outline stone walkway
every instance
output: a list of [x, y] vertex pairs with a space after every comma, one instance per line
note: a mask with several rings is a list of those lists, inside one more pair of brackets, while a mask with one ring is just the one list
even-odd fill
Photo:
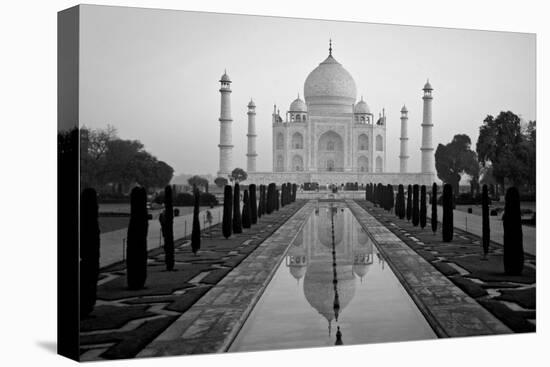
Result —
[[214, 353], [226, 351], [256, 304], [282, 260], [288, 248], [312, 211], [315, 205], [315, 201], [311, 201], [276, 231], [236, 268], [234, 269], [221, 281], [140, 353], [138, 357], [162, 356], [205, 353]]
[[452, 243], [442, 242], [441, 227], [439, 222], [438, 231], [434, 234], [429, 223], [427, 227], [423, 229], [419, 226], [413, 226], [411, 222], [397, 218], [394, 214], [373, 206], [371, 203], [362, 200], [356, 202], [365, 209], [376, 219], [427, 262], [443, 274], [459, 288], [485, 308], [516, 333], [525, 332], [534, 332], [536, 328], [536, 257], [525, 253], [525, 264], [522, 276], [509, 276], [504, 274], [502, 257], [503, 251], [502, 246], [496, 242], [491, 242], [488, 260], [482, 260], [482, 249], [480, 237], [456, 228], [454, 234]]
[[[228, 239], [222, 238], [221, 225], [213, 226], [210, 238], [208, 232], [201, 240], [201, 249], [198, 256], [193, 255], [187, 239], [182, 237], [176, 242], [175, 261], [176, 272], [165, 272], [164, 251], [159, 248], [151, 250], [148, 255], [148, 274], [145, 288], [137, 291], [128, 290], [126, 284], [126, 271], [124, 261], [102, 268], [98, 285], [98, 300], [95, 308], [91, 315], [80, 322], [80, 330], [81, 360], [117, 359], [134, 357], [173, 323], [183, 314], [188, 314], [190, 308], [219, 282], [252, 253], [284, 223], [298, 211], [306, 202], [300, 200], [269, 215], [262, 216], [257, 224], [250, 229], [244, 229], [242, 234], [234, 235]], [[265, 272], [255, 268], [254, 272], [265, 274]]]
[[[104, 233], [101, 233], [100, 239], [101, 241], [101, 250], [100, 267], [111, 265], [124, 259], [125, 244], [128, 228], [124, 228]], [[192, 228], [192, 214], [186, 214], [174, 218], [174, 238], [182, 238], [190, 235]], [[161, 234], [160, 221], [156, 218], [148, 221], [148, 249], [151, 250], [162, 246], [163, 242]], [[207, 210], [210, 210], [212, 214], [212, 226], [220, 223], [222, 218], [223, 206], [218, 206], [214, 208], [202, 210], [199, 214], [201, 228], [205, 227], [206, 220], [205, 219]]]
[[439, 337], [459, 337], [481, 335], [508, 334], [512, 331], [488, 311], [454, 284], [445, 276], [406, 244], [362, 207], [354, 201], [346, 200], [348, 205], [361, 224], [377, 244], [379, 249], [404, 287]]

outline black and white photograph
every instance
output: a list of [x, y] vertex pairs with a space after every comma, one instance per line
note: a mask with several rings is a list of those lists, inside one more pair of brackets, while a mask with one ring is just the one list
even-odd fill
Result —
[[[30, 293], [26, 314], [50, 319], [58, 340], [34, 342], [40, 350], [81, 362], [138, 359], [142, 361], [203, 364], [199, 358], [210, 355], [215, 365], [231, 366], [242, 358], [260, 358], [271, 365], [279, 353], [302, 353], [298, 363], [324, 364], [322, 354], [340, 353], [330, 363], [368, 363], [368, 355], [383, 347], [387, 363], [407, 363], [407, 353], [415, 365], [464, 365], [505, 359], [531, 366], [542, 342], [532, 343], [544, 329], [537, 316], [542, 296], [537, 291], [537, 260], [545, 241], [537, 230], [545, 181], [538, 188], [537, 155], [537, 122], [541, 117], [539, 27], [461, 26], [451, 23], [381, 21], [381, 17], [304, 16], [304, 11], [270, 14], [191, 6], [172, 7], [148, 2], [83, 4], [63, 2], [49, 14], [53, 43], [50, 81], [56, 83], [47, 98], [58, 126], [48, 125], [50, 151], [56, 129], [56, 155], [48, 172], [53, 184], [42, 188], [38, 150], [33, 166], [21, 163], [35, 177], [28, 189], [5, 191], [24, 200], [26, 215], [12, 217], [25, 222], [25, 231], [34, 240], [18, 245], [23, 256], [33, 256], [33, 246], [48, 246], [47, 264], [52, 280], [47, 309], [39, 307], [45, 298]], [[42, 242], [34, 221], [50, 220], [51, 241]], [[38, 270], [19, 263], [34, 273], [33, 288], [47, 287]], [[344, 357], [351, 346], [358, 349], [353, 358]], [[33, 124], [27, 124], [25, 134], [34, 135]], [[408, 354], [419, 346], [424, 352]]]
[[81, 5], [59, 13], [60, 31], [65, 33], [69, 17], [78, 17], [78, 126], [58, 132], [61, 169], [76, 139], [79, 153], [79, 361], [329, 346], [536, 332], [536, 183], [535, 34], [435, 28], [88, 5]]

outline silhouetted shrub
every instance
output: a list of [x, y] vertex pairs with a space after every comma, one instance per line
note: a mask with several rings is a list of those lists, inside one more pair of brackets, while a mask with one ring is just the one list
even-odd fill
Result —
[[426, 186], [422, 184], [421, 188], [420, 197], [420, 226], [423, 230], [425, 228], [427, 220], [427, 213], [426, 192]]
[[411, 220], [412, 212], [412, 185], [409, 184], [408, 186], [407, 193], [406, 217], [409, 222]]
[[283, 207], [287, 204], [286, 201], [286, 185], [284, 182], [281, 186], [281, 207]]
[[437, 194], [438, 188], [436, 183], [433, 183], [432, 188], [431, 212], [431, 227], [434, 234], [437, 230], [438, 223], [437, 216], [438, 218], [437, 209]]
[[413, 226], [418, 226], [419, 222], [419, 187], [416, 183], [414, 186], [413, 184], [413, 196], [412, 201], [413, 199], [412, 208], [412, 222]]
[[232, 233], [232, 213], [233, 209], [232, 194], [232, 188], [230, 185], [226, 185], [224, 189], [223, 217], [222, 228], [223, 236], [228, 239]]
[[174, 266], [174, 246], [173, 223], [173, 218], [172, 187], [169, 185], [165, 187], [164, 194], [164, 208], [165, 206], [163, 218], [161, 222], [161, 231], [163, 235], [164, 239], [164, 246], [165, 258], [166, 270], [169, 271], [173, 270]]
[[256, 192], [256, 185], [252, 183], [249, 187], [249, 197], [250, 217], [251, 225], [253, 225], [257, 223], [258, 215], [257, 205]]
[[394, 197], [394, 193], [393, 186], [390, 184], [388, 184], [387, 187], [387, 210], [390, 211], [394, 208], [394, 202], [395, 204]]
[[134, 187], [131, 192], [131, 212], [127, 235], [127, 257], [126, 261], [127, 269], [127, 284], [129, 289], [134, 290], [143, 288], [147, 277], [147, 235], [148, 231], [147, 208], [147, 195], [145, 189], [141, 187]]
[[397, 216], [401, 219], [405, 218], [405, 206], [404, 187], [401, 183], [398, 187], [398, 191], [396, 203], [396, 216]]
[[482, 238], [483, 252], [485, 256], [489, 253], [490, 236], [490, 231], [489, 208], [489, 203], [488, 188], [485, 183], [482, 188]]
[[271, 183], [267, 186], [266, 206], [266, 214], [271, 214], [273, 211], [274, 210], [273, 205], [273, 194], [274, 196], [273, 187]]
[[278, 189], [276, 189], [275, 192], [275, 210], [278, 211], [279, 209], [279, 201], [280, 197], [279, 199], [280, 194]]
[[259, 217], [265, 215], [265, 187], [264, 185], [260, 185], [260, 197], [258, 209]]
[[194, 191], [195, 203], [193, 213], [192, 235], [191, 238], [191, 247], [194, 254], [196, 254], [200, 248], [201, 243], [200, 222], [199, 216], [200, 200], [200, 195], [199, 191], [196, 187]]
[[243, 196], [242, 220], [242, 227], [245, 228], [250, 228], [251, 226], [251, 208], [249, 196], [249, 191], [245, 189]]
[[296, 201], [297, 189], [297, 185], [298, 184], [294, 183], [292, 185], [292, 202], [295, 202]]
[[386, 206], [384, 204], [386, 197], [385, 193], [386, 195], [385, 187], [383, 184], [379, 183], [378, 185], [379, 199], [379, 206], [383, 208]]
[[233, 200], [233, 220], [232, 229], [234, 234], [237, 234], [242, 233], [242, 223], [241, 219], [240, 200], [240, 191], [239, 184], [235, 183], [234, 189]]
[[92, 312], [96, 302], [97, 294], [97, 282], [99, 274], [100, 246], [100, 230], [98, 220], [98, 207], [96, 191], [92, 188], [85, 188], [81, 194], [80, 207], [80, 318], [86, 316]]
[[443, 187], [443, 197], [442, 201], [443, 207], [442, 230], [442, 237], [444, 242], [451, 242], [453, 238], [454, 225], [453, 218], [453, 199], [452, 184], [445, 184]]
[[521, 275], [523, 270], [524, 262], [523, 239], [521, 220], [520, 198], [519, 193], [516, 187], [510, 187], [507, 191], [505, 197], [505, 208], [503, 216], [503, 226], [504, 232], [503, 251], [504, 249], [503, 257], [505, 273], [509, 275]]

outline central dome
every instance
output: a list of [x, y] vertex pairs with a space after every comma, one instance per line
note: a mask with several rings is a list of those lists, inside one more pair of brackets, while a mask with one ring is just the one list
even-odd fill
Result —
[[351, 105], [355, 103], [356, 97], [356, 85], [350, 73], [330, 55], [310, 73], [306, 79], [304, 86], [304, 94], [306, 102], [309, 106], [313, 107], [313, 112], [317, 109], [327, 112], [331, 111], [336, 112], [352, 112]]

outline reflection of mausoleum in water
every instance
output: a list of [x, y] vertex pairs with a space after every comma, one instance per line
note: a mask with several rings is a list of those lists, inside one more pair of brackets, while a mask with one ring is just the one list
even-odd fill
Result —
[[[357, 281], [364, 282], [370, 267], [373, 262], [373, 245], [372, 241], [355, 219], [349, 210], [343, 210], [338, 207], [320, 206], [313, 217], [307, 221], [303, 229], [297, 236], [290, 248], [286, 260], [286, 264], [291, 274], [298, 282], [302, 281], [305, 298], [313, 308], [329, 322], [329, 333], [333, 319], [336, 323], [339, 317], [353, 298]], [[333, 267], [333, 252], [331, 226], [331, 215], [334, 215], [334, 236], [336, 265]]]

